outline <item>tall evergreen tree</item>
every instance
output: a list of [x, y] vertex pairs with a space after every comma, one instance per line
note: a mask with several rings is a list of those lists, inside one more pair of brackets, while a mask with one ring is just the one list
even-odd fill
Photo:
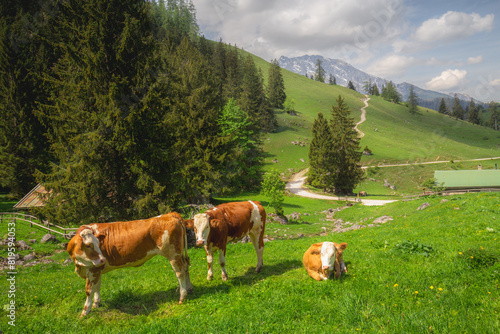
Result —
[[349, 80], [347, 87], [348, 88], [352, 90], [356, 91], [356, 89], [353, 84], [351, 80]]
[[401, 94], [397, 91], [395, 86], [391, 80], [382, 90], [381, 97], [386, 100], [392, 102], [396, 103], [400, 103], [401, 101]]
[[329, 76], [329, 84], [332, 85], [336, 85], [336, 80], [335, 76], [332, 76], [334, 75], [330, 73]]
[[277, 126], [277, 121], [272, 109], [269, 104], [264, 92], [263, 78], [261, 72], [256, 66], [250, 54], [245, 59], [243, 65], [243, 75], [241, 87], [241, 94], [238, 100], [239, 105], [248, 115], [257, 132], [265, 131], [270, 132]]
[[478, 110], [473, 100], [472, 97], [469, 105], [469, 109], [468, 120], [470, 123], [479, 125], [480, 124], [480, 120]]
[[349, 116], [351, 112], [341, 96], [339, 95], [336, 106], [332, 106], [332, 114], [333, 118], [331, 122], [331, 126], [333, 138], [334, 162], [332, 168], [332, 172], [334, 176], [334, 184], [335, 192], [341, 194], [350, 194], [358, 183], [363, 179], [364, 172], [361, 168], [360, 162], [362, 154], [360, 147], [358, 134], [355, 128], [354, 119]]
[[276, 59], [271, 61], [268, 73], [267, 98], [268, 97], [270, 105], [273, 107], [282, 109], [286, 98], [285, 87], [280, 65]]
[[322, 60], [318, 58], [316, 62], [316, 69], [314, 77], [314, 81], [325, 82], [325, 78], [326, 72], [323, 67], [322, 64]]
[[444, 99], [445, 98], [442, 98], [439, 106], [438, 112], [443, 114], [447, 114], [449, 113], [447, 105]]
[[455, 94], [453, 102], [452, 112], [452, 116], [458, 119], [459, 119], [463, 120], [464, 118], [465, 112], [460, 103], [460, 101], [456, 94]]
[[489, 103], [489, 108], [488, 108], [491, 115], [489, 120], [487, 121], [486, 125], [496, 130], [499, 130], [499, 126], [500, 112], [500, 104], [493, 101]]
[[377, 85], [375, 83], [372, 88], [372, 95], [376, 96], [380, 96], [379, 90]]
[[47, 72], [55, 61], [57, 55], [52, 48], [48, 48], [43, 37], [47, 31], [49, 23], [56, 14], [53, 1], [19, 1], [8, 0], [0, 2], [0, 186], [7, 188], [13, 198], [20, 198], [36, 185], [35, 174], [36, 170], [46, 171], [52, 158], [49, 152], [49, 144], [45, 135], [46, 127], [37, 116], [38, 104], [46, 102], [49, 97], [51, 84], [44, 85], [42, 79], [42, 73]]
[[410, 113], [411, 114], [416, 114], [418, 111], [418, 104], [417, 100], [418, 98], [416, 94], [414, 92], [414, 86], [412, 85], [410, 85], [410, 89], [408, 99], [408, 110]]
[[373, 86], [374, 86], [372, 82], [371, 78], [367, 78], [369, 79], [365, 80], [363, 87], [363, 91], [368, 95], [373, 95]]
[[42, 212], [54, 222], [94, 222], [100, 220], [130, 218], [158, 213], [165, 200], [167, 179], [171, 172], [168, 168], [166, 141], [162, 124], [162, 97], [153, 84], [156, 79], [154, 70], [158, 63], [153, 56], [156, 45], [152, 39], [149, 3], [135, 0], [94, 0], [85, 2], [75, 1], [65, 1], [60, 4], [58, 19], [51, 28], [53, 45], [62, 55], [53, 69], [50, 80], [55, 87], [51, 103], [46, 103], [40, 114], [50, 126], [48, 133], [57, 161], [50, 172], [38, 174], [38, 179], [53, 193]]
[[332, 167], [334, 163], [333, 150], [333, 138], [330, 126], [322, 113], [318, 113], [318, 117], [314, 120], [312, 128], [312, 138], [309, 150], [309, 169], [307, 182], [315, 187], [322, 188], [326, 191], [333, 190], [334, 187], [333, 180], [334, 173], [332, 171]]

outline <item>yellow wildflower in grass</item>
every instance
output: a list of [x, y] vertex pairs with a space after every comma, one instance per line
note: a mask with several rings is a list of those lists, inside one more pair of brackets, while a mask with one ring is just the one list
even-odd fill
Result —
[[459, 252], [459, 255], [462, 255], [462, 252]]
[[434, 287], [432, 286], [430, 286], [430, 289], [434, 289]]
[[413, 292], [415, 293], [416, 296], [418, 293], [418, 291]]
[[394, 284], [394, 287], [398, 287], [398, 284]]
[[439, 292], [440, 291], [444, 290], [442, 288], [438, 288]]

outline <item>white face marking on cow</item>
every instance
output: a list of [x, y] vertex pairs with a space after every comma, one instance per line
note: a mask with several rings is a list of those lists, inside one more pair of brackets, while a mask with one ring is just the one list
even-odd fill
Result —
[[210, 219], [209, 215], [205, 213], [201, 213], [194, 216], [193, 222], [197, 245], [201, 246], [202, 245], [207, 245], [207, 241], [210, 229]]
[[[106, 261], [99, 247], [99, 240], [96, 238], [91, 229], [84, 229], [80, 234], [82, 241], [82, 248], [83, 252], [80, 254], [75, 254], [76, 261], [78, 265], [83, 266], [90, 267], [88, 266], [93, 266], [97, 267], [103, 265]], [[88, 248], [90, 252], [94, 252], [98, 255], [96, 259], [89, 258], [87, 253], [84, 248]]]
[[334, 264], [335, 260], [335, 250], [336, 252], [335, 246], [333, 242], [324, 242], [321, 249], [321, 256], [322, 268], [326, 270], [331, 269], [333, 269]]

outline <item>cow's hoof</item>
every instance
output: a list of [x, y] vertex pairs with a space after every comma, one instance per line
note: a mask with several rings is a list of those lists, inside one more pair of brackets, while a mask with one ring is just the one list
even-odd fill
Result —
[[261, 272], [262, 268], [262, 266], [258, 267], [256, 267], [255, 272], [257, 273]]
[[207, 280], [210, 281], [213, 279], [213, 276], [207, 276]]
[[100, 304], [95, 304], [95, 302], [92, 306], [92, 308], [99, 308]]
[[227, 275], [222, 275], [222, 279], [223, 281], [227, 281], [228, 279]]

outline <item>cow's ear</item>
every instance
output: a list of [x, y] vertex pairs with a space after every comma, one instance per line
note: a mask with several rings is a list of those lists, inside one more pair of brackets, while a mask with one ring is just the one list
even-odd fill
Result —
[[105, 234], [100, 233], [100, 234], [97, 235], [96, 237], [97, 237], [99, 241], [103, 241], [105, 238], [106, 237]]
[[190, 220], [184, 220], [184, 224], [186, 228], [192, 230], [194, 227], [194, 220], [192, 219], [188, 219]]
[[339, 247], [341, 250], [345, 250], [347, 247], [347, 243], [344, 242], [340, 244]]

